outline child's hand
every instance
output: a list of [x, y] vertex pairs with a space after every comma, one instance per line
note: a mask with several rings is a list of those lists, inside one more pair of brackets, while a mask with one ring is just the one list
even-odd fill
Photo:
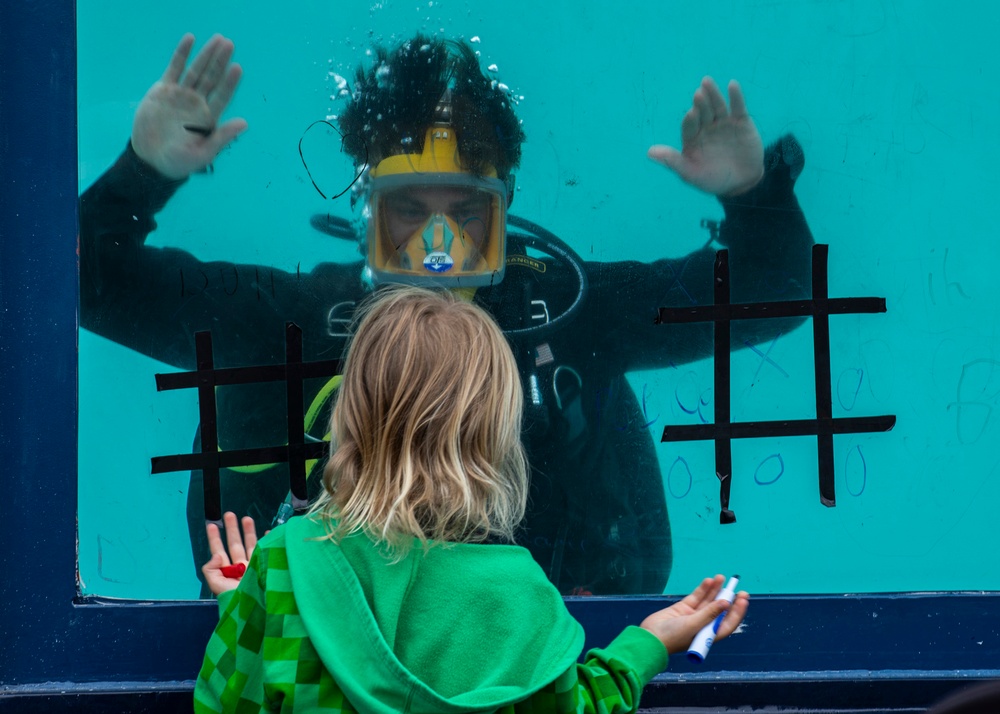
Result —
[[722, 600], [718, 601], [714, 599], [723, 587], [724, 579], [723, 575], [717, 575], [713, 578], [706, 578], [694, 591], [679, 602], [667, 608], [651, 614], [641, 623], [641, 627], [651, 632], [663, 643], [670, 655], [686, 651], [699, 631], [727, 609], [729, 610], [719, 627], [715, 640], [721, 640], [733, 632], [739, 625], [746, 614], [749, 603], [749, 594], [745, 591], [738, 592], [732, 605]]
[[242, 517], [242, 536], [238, 527], [236, 515], [232, 512], [226, 512], [223, 519], [228, 543], [228, 555], [218, 527], [215, 523], [207, 523], [206, 528], [209, 548], [212, 558], [201, 568], [208, 585], [215, 596], [238, 587], [239, 579], [228, 577], [222, 573], [222, 567], [239, 564], [247, 565], [257, 543], [257, 536], [253, 519], [248, 516]]

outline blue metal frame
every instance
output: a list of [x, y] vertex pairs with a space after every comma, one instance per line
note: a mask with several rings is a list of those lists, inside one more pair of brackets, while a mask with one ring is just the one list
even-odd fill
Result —
[[[41, 709], [94, 695], [118, 702], [123, 694], [176, 705], [189, 691], [217, 613], [213, 603], [119, 602], [79, 598], [76, 585], [77, 431], [77, 169], [75, 5], [71, 0], [0, 3], [0, 375], [0, 504], [0, 603], [0, 710], [15, 699], [25, 706], [32, 701]], [[756, 597], [745, 633], [720, 646], [699, 670], [678, 661], [649, 688], [645, 705], [701, 706], [776, 705], [861, 710], [861, 699], [875, 710], [895, 711], [922, 706], [967, 680], [1000, 676], [1000, 594], [907, 594], [867, 596]], [[651, 598], [586, 598], [569, 600], [570, 608], [586, 627], [589, 644], [602, 644], [625, 624], [635, 623], [663, 601]]]

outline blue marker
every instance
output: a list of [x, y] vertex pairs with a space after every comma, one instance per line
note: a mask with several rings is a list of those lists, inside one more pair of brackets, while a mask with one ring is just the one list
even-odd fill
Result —
[[[689, 661], [696, 663], [703, 662], [713, 643], [719, 627], [726, 613], [723, 612], [696, 635], [689, 647], [687, 654]], [[728, 601], [731, 605], [735, 597], [735, 592], [739, 582], [740, 575], [734, 575], [720, 592], [715, 599]]]

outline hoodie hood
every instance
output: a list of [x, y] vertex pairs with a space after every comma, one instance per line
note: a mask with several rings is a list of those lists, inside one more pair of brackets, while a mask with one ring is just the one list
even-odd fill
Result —
[[328, 538], [322, 523], [303, 516], [287, 522], [285, 536], [289, 570], [298, 609], [314, 648], [350, 702], [363, 714], [408, 712], [418, 714], [490, 711], [526, 698], [554, 680], [576, 662], [585, 642], [583, 628], [567, 611], [560, 595], [524, 547], [501, 545], [460, 544], [436, 545], [425, 551], [418, 543], [401, 562], [393, 563], [368, 537], [358, 534], [335, 543]]

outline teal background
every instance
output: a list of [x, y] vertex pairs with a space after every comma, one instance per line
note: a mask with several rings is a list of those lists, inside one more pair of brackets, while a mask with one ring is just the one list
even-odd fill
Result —
[[[203, 42], [216, 30], [234, 39], [245, 77], [228, 115], [246, 117], [251, 129], [217, 160], [215, 174], [194, 177], [160, 215], [151, 243], [183, 247], [203, 258], [266, 263], [289, 269], [353, 257], [353, 247], [312, 231], [307, 218], [316, 211], [350, 212], [346, 202], [325, 203], [309, 184], [296, 147], [308, 124], [337, 113], [335, 73], [349, 78], [373, 39], [390, 43], [417, 31], [479, 39], [483, 59], [517, 95], [527, 137], [513, 210], [561, 235], [586, 259], [611, 260], [682, 256], [706, 241], [700, 219], [722, 217], [720, 207], [644, 157], [649, 144], [678, 142], [680, 121], [702, 76], [739, 79], [765, 142], [792, 131], [805, 147], [807, 165], [795, 189], [817, 241], [830, 244], [830, 295], [886, 297], [887, 314], [831, 318], [834, 416], [897, 415], [893, 432], [835, 438], [838, 503], [830, 510], [818, 502], [815, 438], [735, 441], [732, 504], [739, 522], [721, 527], [711, 443], [657, 444], [673, 527], [675, 562], [667, 592], [686, 592], [706, 572], [741, 573], [751, 593], [1000, 590], [993, 534], [998, 495], [1000, 364], [995, 276], [998, 253], [991, 217], [999, 150], [992, 10], [957, 12], [954, 4], [869, 2], [638, 2], [618, 7], [596, 2], [425, 2], [158, 2], [78, 1], [81, 190], [94, 181], [124, 147], [135, 107], [186, 30]], [[85, 593], [134, 598], [189, 598], [198, 593], [186, 543], [185, 474], [149, 475], [150, 456], [190, 451], [198, 414], [194, 395], [155, 392], [153, 373], [173, 370], [81, 330], [79, 572]], [[732, 420], [814, 418], [811, 329], [808, 325], [778, 339], [767, 354], [780, 369], [747, 349], [733, 355]], [[657, 442], [665, 424], [711, 422], [712, 362], [629, 375], [639, 395], [646, 394], [650, 429]], [[335, 137], [318, 132], [307, 143], [320, 184], [347, 185], [351, 168], [337, 154]]]

